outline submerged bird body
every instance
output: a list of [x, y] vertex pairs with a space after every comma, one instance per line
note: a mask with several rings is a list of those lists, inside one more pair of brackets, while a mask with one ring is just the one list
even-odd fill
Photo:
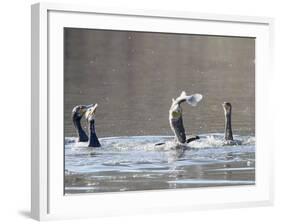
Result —
[[185, 92], [183, 91], [179, 97], [175, 99], [172, 100], [172, 104], [169, 111], [169, 118], [170, 126], [175, 135], [176, 141], [183, 144], [184, 143], [188, 143], [195, 140], [200, 138], [198, 136], [194, 136], [188, 139], [186, 137], [185, 129], [183, 123], [182, 112], [181, 103], [186, 102], [191, 105], [196, 106], [198, 102], [200, 102], [203, 97], [201, 94], [194, 94], [190, 96], [187, 96]]

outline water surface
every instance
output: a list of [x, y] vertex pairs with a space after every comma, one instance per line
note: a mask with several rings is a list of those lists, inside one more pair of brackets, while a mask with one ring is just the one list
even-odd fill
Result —
[[[66, 138], [65, 161], [65, 194], [85, 193], [112, 192], [142, 190], [187, 188], [194, 187], [248, 185], [255, 183], [255, 138], [250, 136], [235, 136], [235, 138], [241, 141], [242, 145], [224, 146], [223, 134], [209, 134], [207, 135], [202, 135], [200, 140], [190, 143], [188, 146], [178, 145], [174, 143], [173, 137], [163, 136], [140, 136], [105, 138], [101, 139], [102, 148], [88, 148], [85, 143], [76, 143], [74, 138]], [[165, 142], [165, 144], [160, 146], [154, 145], [160, 142]]]

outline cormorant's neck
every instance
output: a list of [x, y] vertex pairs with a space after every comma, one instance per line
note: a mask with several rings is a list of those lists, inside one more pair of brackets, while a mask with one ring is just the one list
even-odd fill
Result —
[[82, 129], [81, 122], [81, 118], [73, 117], [73, 121], [78, 137], [78, 141], [81, 142], [86, 142], [88, 141], [88, 137], [84, 130]]
[[225, 140], [233, 140], [232, 128], [231, 123], [231, 113], [226, 113], [225, 118]]
[[87, 146], [92, 147], [100, 147], [101, 145], [96, 134], [95, 129], [95, 124], [94, 120], [90, 120], [92, 121], [89, 121], [89, 136], [90, 134], [89, 141], [89, 145]]

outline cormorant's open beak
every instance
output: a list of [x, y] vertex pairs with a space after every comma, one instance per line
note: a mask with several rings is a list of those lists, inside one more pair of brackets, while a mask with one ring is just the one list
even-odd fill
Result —
[[86, 111], [86, 116], [85, 114], [86, 118], [87, 119], [90, 117], [94, 116], [96, 112], [98, 105], [98, 104], [93, 105], [92, 103], [91, 107], [90, 105]]
[[91, 109], [91, 115], [95, 115], [98, 105], [99, 104], [95, 104]]

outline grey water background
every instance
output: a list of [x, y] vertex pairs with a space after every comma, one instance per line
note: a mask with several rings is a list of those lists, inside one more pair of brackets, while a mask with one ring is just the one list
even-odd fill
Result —
[[171, 135], [168, 119], [168, 111], [173, 97], [177, 97], [184, 89], [188, 94], [201, 93], [204, 97], [201, 103], [196, 108], [183, 106], [185, 127], [188, 134], [195, 134], [213, 132], [223, 132], [224, 118], [221, 104], [225, 101], [231, 102], [233, 106], [233, 114], [232, 118], [234, 133], [245, 134], [254, 134], [255, 130], [255, 38], [249, 38], [208, 36], [133, 32], [108, 31], [98, 30], [77, 29], [65, 28], [64, 83], [65, 104], [64, 112], [65, 136], [76, 136], [71, 119], [71, 112], [74, 105], [82, 104], [99, 103], [99, 107], [96, 116], [96, 128], [99, 137], [134, 135]]
[[[232, 124], [234, 134], [248, 138], [255, 136], [255, 38], [156, 33], [97, 30], [70, 28], [65, 28], [64, 33], [64, 129], [66, 138], [76, 137], [71, 118], [72, 107], [81, 104], [99, 103], [99, 107], [96, 115], [96, 129], [98, 137], [134, 136], [168, 136], [172, 135], [168, 119], [168, 112], [173, 98], [177, 97], [184, 89], [188, 94], [201, 93], [204, 97], [197, 107], [183, 105], [183, 118], [187, 134], [211, 134], [207, 138], [212, 138], [212, 133], [222, 133], [224, 129], [224, 114], [221, 104], [225, 101], [231, 102], [233, 107], [232, 116]], [[207, 144], [208, 150], [214, 150], [211, 154], [206, 151], [199, 158], [186, 154], [171, 162], [169, 153], [152, 153], [145, 150], [136, 150], [138, 141], [119, 138], [131, 146], [131, 152], [125, 144], [122, 150], [114, 144], [102, 149], [104, 153], [84, 146], [72, 144], [65, 146], [65, 185], [66, 193], [74, 193], [173, 188], [231, 185], [253, 183], [255, 178], [254, 161], [255, 155], [254, 144], [231, 148], [228, 153], [219, 153], [218, 148], [225, 152], [225, 147], [220, 145]], [[146, 137], [144, 141], [151, 142], [151, 137]], [[178, 185], [175, 178], [184, 181]], [[87, 125], [83, 119], [83, 127], [87, 130]], [[211, 168], [220, 172], [209, 172]], [[133, 158], [140, 157], [137, 161]]]

